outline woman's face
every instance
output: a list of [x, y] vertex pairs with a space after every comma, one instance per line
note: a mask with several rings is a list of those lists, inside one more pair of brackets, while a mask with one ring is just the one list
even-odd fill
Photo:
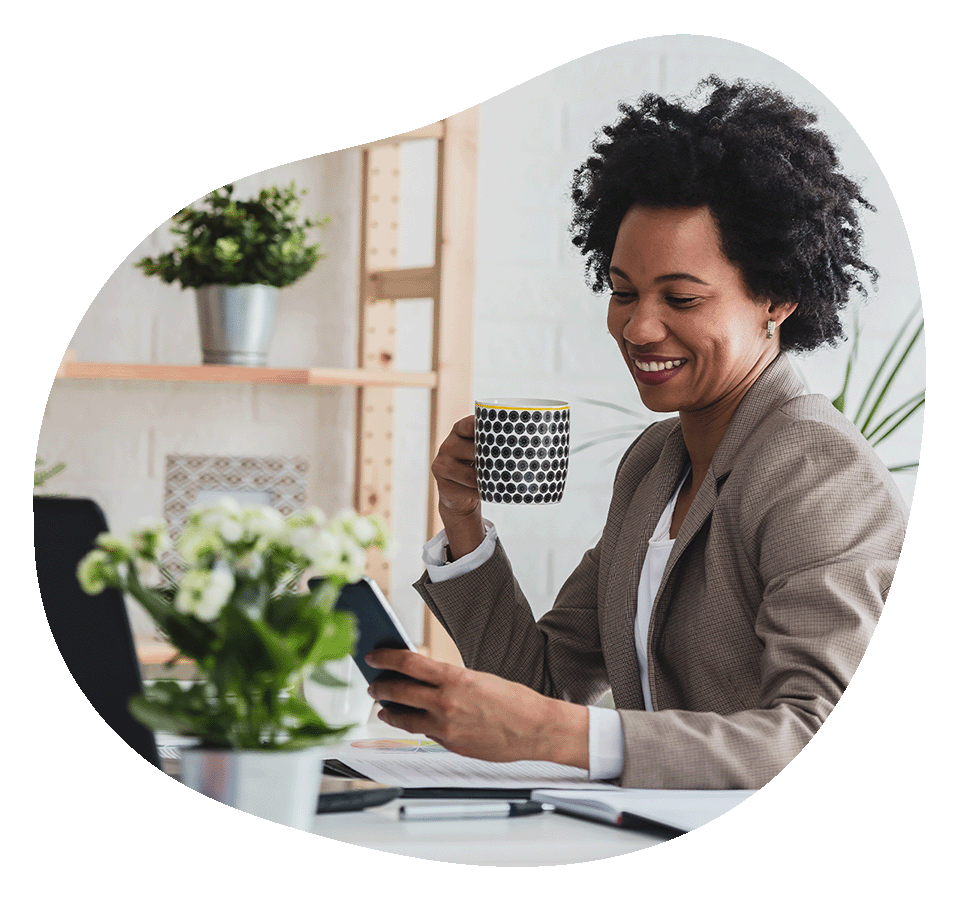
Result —
[[634, 206], [628, 211], [619, 228], [611, 261], [610, 274], [613, 290], [608, 309], [608, 326], [635, 380], [643, 403], [655, 412], [732, 411], [749, 386], [778, 351], [778, 336], [766, 339], [768, 319], [780, 322], [794, 309], [794, 303], [772, 308], [767, 301], [757, 302], [747, 292], [740, 272], [721, 252], [717, 227], [708, 208], [661, 208]]

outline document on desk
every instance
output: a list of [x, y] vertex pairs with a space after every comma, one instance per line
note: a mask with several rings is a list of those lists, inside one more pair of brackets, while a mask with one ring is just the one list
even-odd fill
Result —
[[410, 739], [402, 740], [353, 740], [328, 749], [328, 755], [372, 780], [405, 788], [518, 789], [550, 788], [595, 790], [614, 787], [590, 781], [586, 770], [544, 761], [488, 762], [465, 757], [448, 751], [431, 741]]

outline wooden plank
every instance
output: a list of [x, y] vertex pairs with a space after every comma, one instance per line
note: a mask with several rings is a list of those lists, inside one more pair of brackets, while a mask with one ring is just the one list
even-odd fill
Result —
[[218, 366], [207, 365], [189, 366], [172, 366], [149, 364], [100, 363], [84, 362], [64, 362], [57, 373], [57, 378], [97, 380], [135, 380], [220, 383], [253, 383], [319, 386], [325, 385], [358, 386], [364, 385], [432, 387], [436, 384], [436, 374], [432, 372], [408, 372], [378, 369], [337, 369], [329, 368], [285, 369], [262, 367]]
[[443, 137], [445, 132], [445, 125], [443, 120], [403, 133], [358, 146], [354, 149], [369, 150], [386, 146], [394, 146], [406, 141], [426, 139], [439, 139]]
[[439, 285], [436, 267], [391, 269], [368, 272], [366, 293], [379, 299], [433, 298], [438, 293]]
[[[476, 206], [478, 107], [474, 107], [446, 120], [446, 135], [438, 145], [438, 170], [436, 252], [439, 288], [434, 305], [433, 370], [438, 374], [438, 384], [432, 395], [431, 418], [431, 459], [458, 419], [472, 413], [472, 349], [475, 260], [474, 210]], [[429, 610], [425, 610], [424, 641], [434, 658], [460, 664], [460, 655], [448, 634]], [[438, 499], [432, 477], [429, 481], [428, 537], [437, 533], [442, 527], [437, 509]]]
[[[377, 297], [369, 288], [369, 272], [394, 269], [398, 250], [399, 204], [399, 146], [380, 143], [363, 152], [363, 191], [361, 243], [358, 362], [362, 369], [392, 372], [396, 343], [396, 302], [393, 298]], [[357, 429], [355, 471], [355, 509], [363, 515], [377, 514], [392, 531], [394, 398], [393, 388], [367, 385], [357, 391]], [[390, 585], [390, 564], [377, 551], [368, 553], [367, 574], [377, 582], [386, 594]]]

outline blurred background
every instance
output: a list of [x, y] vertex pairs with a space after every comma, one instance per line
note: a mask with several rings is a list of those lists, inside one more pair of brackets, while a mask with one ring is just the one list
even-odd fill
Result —
[[[820, 125], [839, 147], [845, 173], [860, 180], [878, 212], [864, 214], [869, 259], [882, 273], [878, 288], [865, 303], [854, 303], [862, 331], [846, 409], [850, 415], [906, 319], [919, 311], [918, 280], [900, 212], [875, 160], [850, 124], [817, 89], [782, 63], [749, 47], [721, 39], [685, 35], [644, 39], [616, 45], [561, 66], [479, 104], [473, 323], [454, 339], [473, 348], [472, 397], [535, 396], [568, 400], [572, 405], [572, 454], [565, 499], [557, 506], [537, 508], [485, 505], [484, 515], [495, 522], [536, 615], [548, 608], [559, 586], [601, 532], [617, 461], [638, 428], [650, 420], [605, 325], [605, 298], [593, 295], [584, 283], [582, 260], [569, 241], [569, 183], [601, 127], [617, 119], [619, 101], [635, 101], [644, 91], [684, 95], [712, 72], [727, 80], [742, 77], [772, 85], [817, 110]], [[303, 458], [307, 462], [306, 501], [331, 513], [353, 504], [356, 391], [351, 387], [60, 379], [53, 383], [36, 452], [47, 464], [66, 463], [43, 490], [93, 498], [103, 507], [112, 530], [123, 531], [145, 516], [162, 516], [167, 455]], [[304, 212], [332, 220], [317, 236], [327, 257], [298, 284], [283, 290], [269, 365], [292, 368], [357, 366], [357, 305], [361, 211], [359, 150], [342, 150], [250, 174], [235, 183], [240, 197], [293, 180], [307, 191]], [[161, 222], [121, 264], [93, 300], [68, 345], [80, 361], [194, 365], [200, 362], [194, 294], [144, 276], [134, 261], [169, 248], [172, 238]], [[390, 598], [415, 640], [422, 638], [423, 612], [412, 583], [421, 572], [420, 547], [426, 539], [429, 472], [429, 391], [407, 386], [394, 393], [392, 524], [397, 551], [392, 563]], [[423, 140], [400, 146], [399, 267], [433, 264], [437, 142]], [[429, 370], [432, 320], [428, 300], [398, 300], [396, 369]], [[841, 391], [851, 343], [793, 358], [809, 389], [833, 397]], [[883, 403], [886, 412], [924, 388], [925, 364], [922, 337], [913, 347]], [[877, 448], [889, 466], [919, 459], [922, 408]], [[916, 468], [894, 474], [908, 506], [912, 501]], [[147, 633], [153, 627], [137, 608], [130, 608], [134, 629]], [[847, 332], [853, 335], [852, 312], [847, 312]]]

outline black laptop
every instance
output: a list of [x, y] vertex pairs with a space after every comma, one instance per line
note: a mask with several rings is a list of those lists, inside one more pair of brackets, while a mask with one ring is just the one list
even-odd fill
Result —
[[89, 499], [34, 496], [34, 543], [38, 583], [46, 616], [56, 643], [72, 676], [98, 714], [131, 747], [149, 762], [161, 769], [159, 753], [154, 734], [135, 719], [128, 710], [129, 698], [142, 692], [141, 674], [124, 600], [119, 589], [107, 588], [101, 595], [89, 596], [80, 587], [76, 575], [77, 564], [94, 546], [96, 535], [108, 530], [104, 514], [98, 505]]

